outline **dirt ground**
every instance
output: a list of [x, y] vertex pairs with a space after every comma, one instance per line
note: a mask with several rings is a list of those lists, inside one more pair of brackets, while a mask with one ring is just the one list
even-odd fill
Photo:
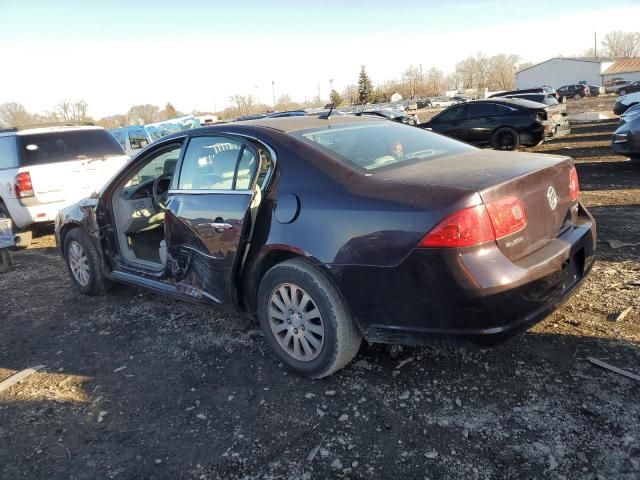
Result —
[[[640, 164], [610, 154], [610, 137], [616, 122], [609, 121], [576, 126], [571, 136], [542, 145], [537, 151], [575, 156], [584, 201], [599, 222], [598, 261], [586, 282], [567, 304], [529, 332], [495, 348], [471, 350], [404, 349], [394, 359], [383, 346], [364, 346], [353, 363], [330, 378], [315, 382], [288, 372], [277, 363], [253, 325], [234, 316], [123, 286], [102, 297], [87, 298], [74, 291], [50, 235], [40, 236], [30, 249], [15, 253], [16, 270], [0, 277], [0, 381], [25, 368], [41, 364], [47, 367], [0, 394], [0, 479], [262, 479], [387, 478], [640, 479], [640, 383], [589, 363], [590, 356], [640, 375], [640, 245], [627, 245], [640, 242]], [[631, 307], [624, 319], [616, 318]]]

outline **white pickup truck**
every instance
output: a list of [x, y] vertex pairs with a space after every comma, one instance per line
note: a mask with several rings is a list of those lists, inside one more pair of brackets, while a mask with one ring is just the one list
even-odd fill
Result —
[[0, 130], [0, 217], [12, 218], [18, 236], [17, 247], [27, 247], [31, 241], [33, 227], [37, 225], [52, 224], [58, 211], [98, 190], [122, 166], [128, 161], [128, 157], [115, 139], [103, 128], [86, 124], [27, 128], [12, 128]]

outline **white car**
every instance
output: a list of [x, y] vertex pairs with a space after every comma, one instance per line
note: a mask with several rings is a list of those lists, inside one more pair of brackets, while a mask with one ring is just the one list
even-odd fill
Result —
[[444, 96], [440, 97], [435, 97], [430, 100], [432, 107], [437, 108], [445, 108], [449, 107], [458, 103], [457, 101], [451, 99], [451, 98]]
[[17, 246], [26, 247], [30, 244], [33, 226], [53, 223], [59, 210], [95, 192], [128, 161], [128, 157], [115, 139], [103, 128], [86, 124], [29, 128], [12, 128], [0, 130], [0, 217], [12, 218], [18, 237]]

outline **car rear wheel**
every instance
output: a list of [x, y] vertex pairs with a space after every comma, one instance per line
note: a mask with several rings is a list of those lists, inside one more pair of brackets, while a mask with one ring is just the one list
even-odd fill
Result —
[[624, 90], [620, 90], [619, 93], [620, 96], [623, 96], [627, 94], [626, 90], [622, 89]]
[[313, 378], [320, 378], [330, 375], [350, 362], [356, 354], [362, 341], [362, 336], [349, 314], [342, 296], [327, 276], [308, 262], [301, 259], [292, 259], [275, 266], [266, 273], [261, 282], [258, 295], [258, 311], [262, 330], [267, 341], [277, 357], [289, 368], [303, 375]]
[[573, 99], [575, 100], [579, 100], [581, 99], [581, 95], [577, 93], [573, 95]]
[[[28, 248], [31, 243], [32, 239], [32, 230], [18, 230], [13, 224], [13, 232], [16, 238], [15, 247], [20, 249], [24, 249]], [[2, 203], [0, 203], [0, 218], [6, 218], [11, 219], [11, 217], [6, 206]]]
[[509, 127], [501, 127], [493, 133], [491, 144], [492, 142], [492, 147], [496, 150], [513, 150], [517, 149], [520, 145], [520, 139], [518, 133], [513, 129]]
[[103, 275], [99, 253], [86, 233], [79, 228], [75, 228], [66, 235], [64, 242], [64, 255], [72, 282], [80, 292], [89, 295], [95, 295], [103, 293], [105, 289], [105, 280]]

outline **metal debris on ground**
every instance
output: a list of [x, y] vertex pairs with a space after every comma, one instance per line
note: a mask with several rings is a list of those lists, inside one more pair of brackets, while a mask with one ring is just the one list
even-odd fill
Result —
[[617, 240], [609, 240], [608, 243], [611, 248], [616, 249], [623, 248], [627, 247], [640, 246], [640, 242], [636, 242], [632, 243], [628, 242], [624, 242]]
[[18, 383], [39, 370], [45, 368], [45, 365], [39, 365], [29, 368], [25, 369], [11, 376], [0, 383], [0, 392], [6, 390], [12, 386]]
[[396, 369], [400, 369], [401, 368], [405, 365], [413, 361], [414, 359], [414, 357], [410, 357], [406, 359], [399, 362], [399, 363], [396, 367]]
[[633, 307], [629, 307], [624, 310], [612, 320], [615, 322], [617, 322], [621, 321], [632, 311]]
[[629, 378], [640, 382], [640, 376], [614, 366], [600, 360], [596, 359], [592, 357], [588, 357], [588, 360], [592, 363], [596, 365], [614, 372]]

